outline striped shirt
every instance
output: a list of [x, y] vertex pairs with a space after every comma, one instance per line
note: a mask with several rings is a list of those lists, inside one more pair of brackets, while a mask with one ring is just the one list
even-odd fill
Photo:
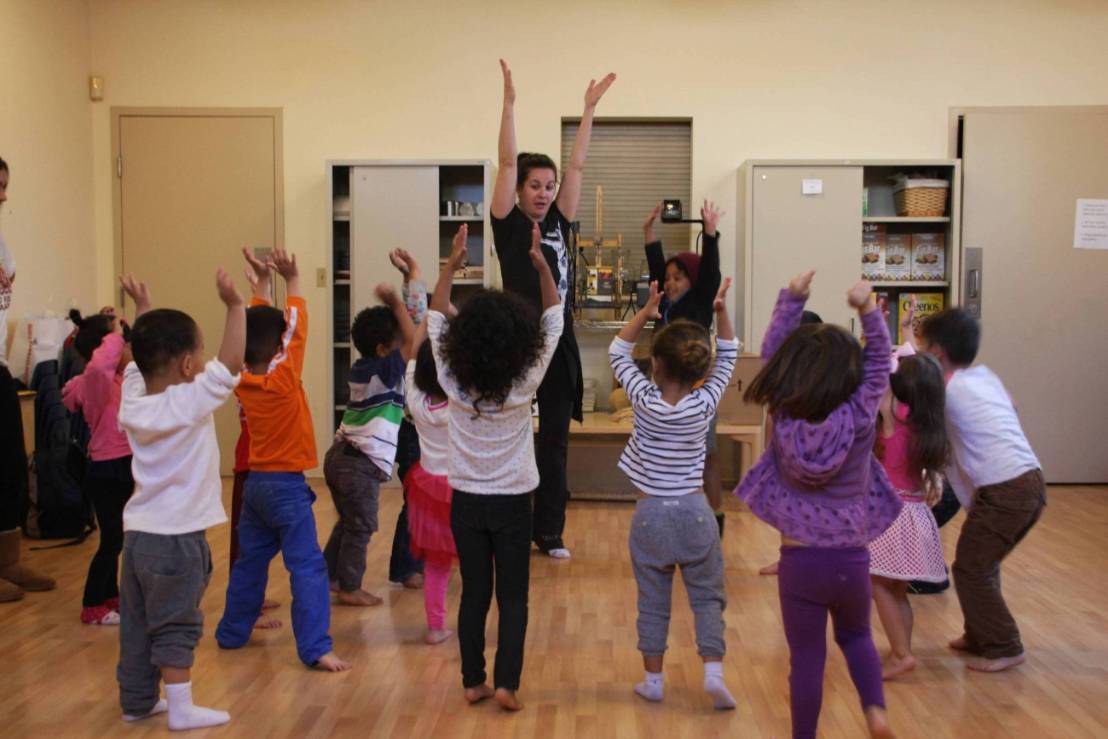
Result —
[[733, 371], [740, 344], [737, 339], [727, 340], [717, 338], [715, 364], [704, 384], [672, 405], [663, 399], [659, 388], [641, 373], [632, 358], [633, 345], [617, 336], [610, 345], [609, 356], [616, 378], [625, 389], [633, 409], [635, 426], [618, 465], [641, 492], [657, 496], [679, 496], [702, 490], [706, 439], [710, 423]]
[[405, 363], [400, 350], [394, 350], [384, 357], [360, 357], [351, 368], [349, 383], [350, 397], [336, 436], [356, 447], [390, 478], [395, 460], [399, 427], [404, 415]]

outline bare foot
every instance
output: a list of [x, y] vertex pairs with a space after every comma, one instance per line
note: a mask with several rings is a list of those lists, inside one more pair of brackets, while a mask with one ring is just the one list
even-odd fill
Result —
[[276, 618], [263, 615], [256, 620], [253, 628], [256, 629], [266, 630], [279, 628], [283, 626], [282, 621]]
[[454, 632], [448, 629], [435, 629], [426, 631], [424, 639], [425, 643], [432, 645], [436, 645], [446, 641], [452, 636]]
[[917, 664], [917, 660], [914, 656], [909, 654], [902, 658], [891, 655], [885, 663], [883, 667], [882, 676], [883, 680], [890, 680], [898, 676], [904, 675], [914, 670]]
[[982, 657], [972, 659], [967, 661], [966, 666], [970, 669], [981, 672], [1000, 672], [1017, 666], [1025, 662], [1026, 656], [1022, 653], [1015, 656], [996, 659], [990, 659]]
[[404, 580], [402, 582], [403, 588], [411, 590], [417, 590], [423, 588], [424, 580], [422, 573], [414, 573]]
[[894, 735], [888, 722], [886, 709], [875, 706], [871, 706], [865, 710], [866, 721], [871, 737], [883, 739], [893, 739]]
[[465, 689], [465, 698], [468, 703], [475, 704], [494, 696], [494, 691], [488, 685], [483, 684], [479, 686]]
[[779, 562], [775, 562], [771, 564], [761, 568], [759, 571], [759, 575], [769, 576], [770, 575], [778, 575]]
[[351, 592], [339, 590], [336, 594], [338, 602], [343, 605], [360, 606], [366, 606], [368, 607], [381, 605], [384, 601], [379, 597], [363, 590], [359, 590]]
[[331, 651], [318, 659], [314, 667], [323, 671], [338, 672], [346, 671], [350, 669], [352, 664], [340, 658]]
[[262, 609], [264, 611], [273, 609], [279, 607], [280, 603], [276, 601], [268, 599], [263, 600]]
[[973, 651], [969, 645], [967, 637], [964, 634], [952, 640], [948, 644], [949, 648], [959, 651]]
[[504, 688], [497, 688], [495, 692], [495, 699], [502, 709], [513, 712], [523, 710], [523, 704], [518, 701], [516, 697], [515, 691]]

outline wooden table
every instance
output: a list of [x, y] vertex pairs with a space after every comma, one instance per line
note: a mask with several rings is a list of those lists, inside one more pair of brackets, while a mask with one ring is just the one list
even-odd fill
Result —
[[[614, 421], [610, 414], [605, 412], [585, 413], [583, 423], [570, 422], [570, 448], [568, 477], [572, 478], [575, 473], [588, 473], [589, 485], [569, 484], [574, 498], [627, 500], [636, 498], [635, 489], [612, 463], [603, 464], [598, 461], [603, 448], [610, 454], [611, 448], [615, 443], [622, 449], [633, 428], [632, 419]], [[750, 464], [758, 459], [764, 448], [763, 429], [761, 425], [749, 425], [730, 423], [721, 420], [717, 425], [717, 437], [750, 446]], [[604, 489], [590, 489], [594, 480], [598, 483], [595, 487]], [[535, 418], [534, 423], [536, 430], [538, 422]]]

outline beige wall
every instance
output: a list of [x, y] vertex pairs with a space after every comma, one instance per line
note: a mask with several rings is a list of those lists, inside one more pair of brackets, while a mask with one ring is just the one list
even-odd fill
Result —
[[9, 320], [50, 309], [61, 314], [74, 304], [86, 311], [95, 308], [99, 290], [93, 278], [96, 266], [92, 190], [92, 132], [87, 83], [90, 54], [87, 1], [31, 2], [24, 0], [0, 0], [0, 154], [12, 169], [8, 203], [0, 208], [0, 228], [17, 261], [17, 278]]
[[[1097, 0], [1056, 2], [935, 0], [925, 3], [856, 0], [852, 2], [708, 1], [685, 2], [568, 0], [540, 5], [516, 2], [290, 2], [283, 0], [98, 0], [90, 6], [91, 71], [106, 77], [107, 101], [92, 108], [94, 205], [98, 297], [111, 299], [112, 227], [109, 106], [283, 106], [286, 240], [307, 268], [326, 265], [327, 208], [323, 173], [325, 158], [494, 157], [500, 90], [497, 56], [511, 60], [518, 87], [517, 121], [520, 146], [550, 153], [559, 151], [559, 117], [578, 115], [587, 79], [613, 69], [620, 77], [601, 107], [602, 115], [693, 117], [694, 197], [712, 197], [730, 210], [723, 225], [724, 271], [733, 269], [735, 169], [751, 157], [945, 157], [948, 108], [953, 105], [1104, 104], [1108, 99], [1108, 4]], [[32, 133], [42, 145], [22, 148], [20, 159], [39, 150], [53, 162], [40, 190], [13, 189], [37, 216], [36, 232], [57, 229], [55, 183], [75, 171], [82, 186], [88, 181], [84, 118], [62, 126], [63, 106], [59, 103], [41, 116], [48, 128]], [[80, 2], [54, 12], [63, 35], [49, 45], [59, 55], [80, 57], [90, 42], [81, 35], [85, 7]], [[322, 446], [329, 428], [326, 367], [320, 359], [305, 374]], [[67, 217], [65, 237], [34, 240], [86, 260], [87, 216]], [[321, 316], [328, 307], [325, 290], [309, 288], [309, 307]], [[31, 241], [32, 227], [12, 217], [11, 242]], [[327, 336], [316, 330], [309, 356], [326, 357]], [[44, 70], [22, 66], [35, 87], [49, 86]], [[43, 104], [53, 96], [36, 88], [33, 100]], [[74, 193], [72, 205], [78, 213], [88, 213]], [[39, 50], [32, 58], [58, 65]]]

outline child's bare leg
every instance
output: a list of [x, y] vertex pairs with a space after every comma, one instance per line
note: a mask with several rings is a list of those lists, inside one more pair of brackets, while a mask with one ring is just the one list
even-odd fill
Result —
[[255, 622], [253, 629], [264, 630], [268, 630], [280, 628], [283, 626], [283, 622], [279, 619], [275, 617], [265, 615], [264, 611]]
[[653, 702], [658, 702], [662, 700], [664, 695], [664, 677], [663, 672], [664, 654], [650, 655], [642, 654], [645, 674], [644, 680], [633, 687], [635, 693], [647, 700]]
[[513, 711], [519, 711], [523, 709], [523, 704], [517, 700], [516, 691], [506, 688], [497, 688], [495, 691], [495, 698], [497, 702], [504, 710]]
[[354, 606], [363, 606], [368, 607], [382, 605], [383, 599], [375, 595], [361, 589], [353, 591], [345, 591], [340, 589], [336, 591], [336, 598], [340, 604]]
[[[875, 575], [872, 579], [873, 586], [872, 593], [880, 619], [891, 647], [891, 653], [884, 667], [882, 676], [886, 680], [911, 671], [917, 663], [911, 653], [908, 633], [902, 616], [901, 605], [898, 597], [900, 588], [907, 584]], [[906, 599], [906, 588], [903, 597]]]
[[349, 670], [352, 664], [340, 658], [333, 652], [329, 652], [317, 660], [313, 667], [320, 670], [332, 672], [340, 672]]
[[899, 581], [900, 586], [896, 593], [900, 608], [902, 618], [907, 636], [907, 643], [909, 652], [912, 653], [912, 639], [914, 628], [914, 615], [908, 595], [908, 581]]
[[166, 689], [168, 714], [168, 727], [172, 730], [185, 730], [222, 725], [230, 720], [229, 713], [194, 705], [192, 698], [191, 669], [163, 666], [161, 670]]
[[277, 601], [266, 598], [268, 599], [263, 599], [262, 610], [270, 610], [279, 607], [280, 603]]
[[776, 575], [778, 574], [779, 562], [776, 561], [759, 569], [759, 575], [766, 575], [764, 576]]

